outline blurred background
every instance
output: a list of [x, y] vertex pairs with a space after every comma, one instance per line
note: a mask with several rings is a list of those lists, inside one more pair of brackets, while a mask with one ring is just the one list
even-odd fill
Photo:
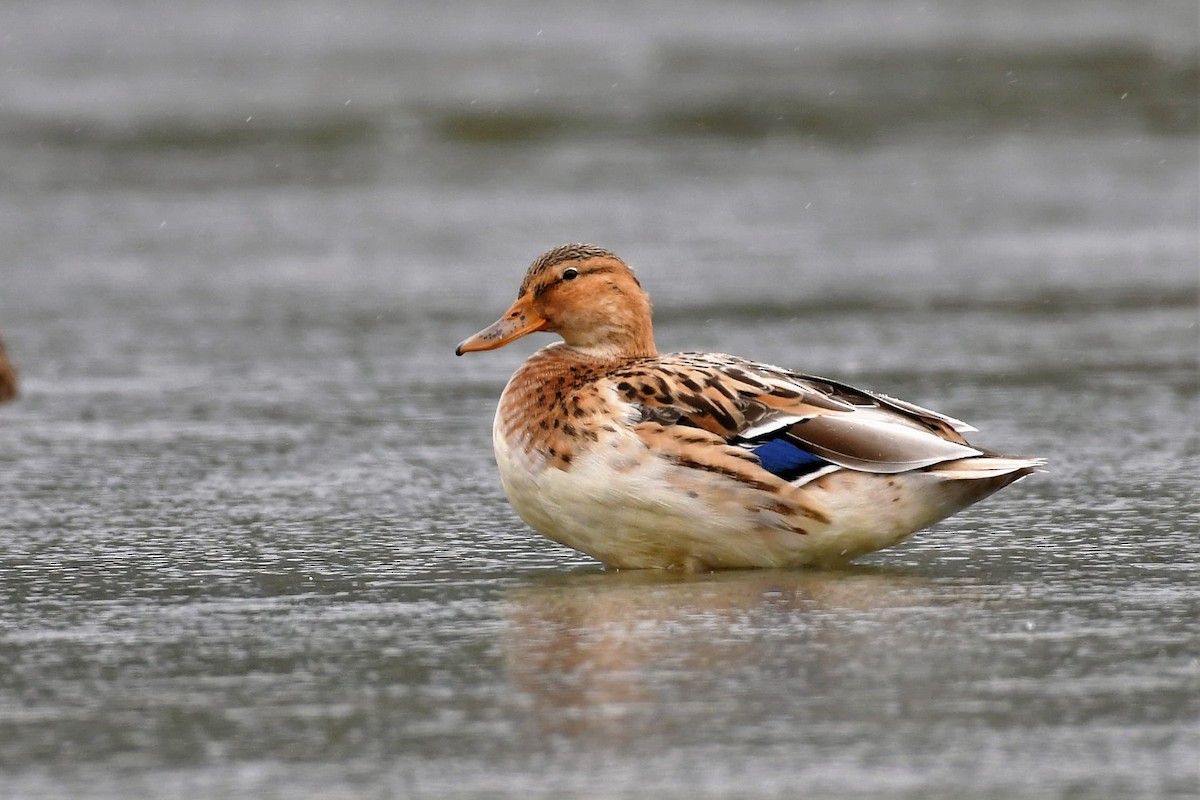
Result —
[[[827, 1], [561, 3], [49, 0], [0, 4], [0, 334], [21, 375], [21, 396], [0, 410], [0, 796], [31, 797], [794, 797], [798, 785], [826, 797], [1184, 797], [1196, 791], [1200, 715], [1197, 299], [1200, 282], [1199, 15], [1194, 0]], [[985, 447], [1048, 457], [1051, 469], [847, 572], [690, 577], [617, 575], [531, 534], [505, 504], [491, 459], [491, 414], [507, 375], [542, 340], [455, 360], [453, 346], [506, 309], [530, 260], [564, 241], [595, 241], [628, 259], [655, 300], [659, 348], [727, 351], [887, 392], [973, 422]]]

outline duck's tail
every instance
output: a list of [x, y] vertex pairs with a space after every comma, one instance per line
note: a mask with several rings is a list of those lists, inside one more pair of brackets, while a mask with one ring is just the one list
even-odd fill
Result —
[[1041, 459], [985, 453], [898, 474], [877, 474], [841, 469], [821, 476], [801, 488], [809, 505], [824, 510], [831, 523], [810, 537], [809, 548], [805, 555], [809, 563], [840, 563], [872, 551], [898, 543], [914, 532], [937, 522], [985, 498], [1020, 479], [1034, 473], [1045, 462]]
[[1008, 478], [996, 485], [994, 490], [1008, 485], [1039, 470], [1046, 462], [1044, 458], [1015, 456], [986, 453], [984, 455], [943, 462], [930, 467], [929, 471], [935, 473], [942, 478], [952, 480], [976, 480]]

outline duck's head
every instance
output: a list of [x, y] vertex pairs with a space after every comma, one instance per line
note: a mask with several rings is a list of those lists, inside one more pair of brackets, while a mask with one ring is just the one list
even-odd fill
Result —
[[524, 278], [516, 301], [498, 321], [459, 344], [455, 354], [499, 348], [527, 334], [543, 330], [559, 334], [567, 345], [590, 355], [605, 358], [623, 358], [653, 355], [656, 351], [653, 339], [650, 301], [629, 266], [609, 250], [587, 244], [569, 244], [552, 249], [533, 262]]

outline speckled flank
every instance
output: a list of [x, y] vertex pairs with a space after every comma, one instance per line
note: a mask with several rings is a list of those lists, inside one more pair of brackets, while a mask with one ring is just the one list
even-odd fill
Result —
[[[502, 484], [515, 509], [535, 530], [614, 566], [702, 568], [805, 565], [844, 561], [894, 543], [1035, 470], [1037, 459], [995, 457], [968, 444], [960, 433], [970, 426], [926, 409], [831, 381], [727, 355], [696, 353], [659, 354], [654, 350], [648, 301], [624, 263], [603, 248], [571, 244], [546, 253], [528, 269], [517, 304], [528, 302], [564, 340], [536, 352], [513, 376], [501, 396], [493, 431]], [[805, 465], [793, 472], [766, 470], [754, 449], [779, 439]]]

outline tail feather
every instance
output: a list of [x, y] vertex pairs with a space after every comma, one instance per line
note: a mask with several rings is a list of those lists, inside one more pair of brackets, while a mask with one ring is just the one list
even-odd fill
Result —
[[992, 455], [985, 455], [940, 463], [929, 468], [929, 472], [935, 472], [941, 477], [949, 479], [975, 480], [1012, 475], [1013, 481], [1031, 474], [1046, 463], [1045, 459], [1039, 458]]

